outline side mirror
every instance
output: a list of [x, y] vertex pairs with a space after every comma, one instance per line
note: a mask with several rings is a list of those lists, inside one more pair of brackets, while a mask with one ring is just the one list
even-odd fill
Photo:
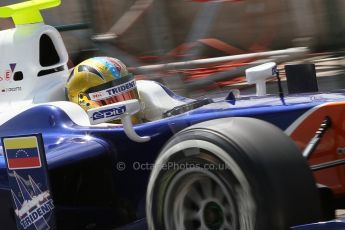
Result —
[[256, 84], [256, 95], [259, 96], [265, 96], [266, 94], [266, 83], [265, 83], [267, 78], [276, 76], [277, 74], [277, 66], [275, 62], [271, 62], [253, 67], [246, 70], [246, 78], [248, 83], [251, 84]]
[[121, 119], [123, 126], [125, 132], [128, 138], [136, 142], [146, 142], [150, 140], [150, 136], [146, 136], [140, 137], [135, 131], [132, 123], [131, 116], [135, 114], [140, 111], [140, 102], [136, 99], [132, 99], [134, 100], [129, 100], [121, 102], [111, 104], [100, 107], [94, 108], [87, 111], [89, 117], [90, 123], [94, 125], [118, 119]]

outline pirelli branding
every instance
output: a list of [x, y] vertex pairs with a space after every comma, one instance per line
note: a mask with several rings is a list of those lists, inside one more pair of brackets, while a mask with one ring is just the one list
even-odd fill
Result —
[[136, 83], [134, 79], [125, 83], [103, 90], [97, 92], [93, 92], [88, 94], [91, 100], [98, 101], [98, 100], [102, 100], [113, 97], [114, 96], [120, 95], [124, 93], [132, 90], [136, 88]]

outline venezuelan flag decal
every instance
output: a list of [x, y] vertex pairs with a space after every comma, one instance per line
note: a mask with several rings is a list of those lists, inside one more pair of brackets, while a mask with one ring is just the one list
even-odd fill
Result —
[[5, 154], [7, 159], [8, 169], [12, 170], [23, 169], [39, 168], [42, 166], [39, 151], [38, 144], [36, 136], [27, 136], [29, 137], [6, 138], [5, 137], [4, 142]]
[[55, 207], [49, 184], [49, 180], [46, 157], [42, 135], [40, 134], [34, 134], [30, 135], [9, 137], [3, 137], [1, 138], [7, 165], [8, 182], [12, 197], [12, 204], [16, 220], [17, 230], [56, 230]]

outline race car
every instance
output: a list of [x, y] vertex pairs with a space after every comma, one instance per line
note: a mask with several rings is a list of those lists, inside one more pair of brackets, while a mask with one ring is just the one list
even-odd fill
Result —
[[[62, 40], [56, 29], [43, 23], [39, 10], [59, 5], [59, 0], [35, 0], [0, 8], [0, 17], [13, 17], [16, 28], [0, 32], [0, 49], [3, 57], [0, 61], [0, 108], [0, 134], [2, 145], [0, 156], [0, 229], [241, 229], [257, 230], [272, 229], [286, 229], [290, 227], [334, 218], [335, 209], [341, 207], [341, 200], [345, 197], [344, 158], [344, 116], [345, 92], [341, 90], [330, 92], [316, 92], [315, 85], [302, 87], [302, 91], [295, 85], [289, 95], [266, 95], [265, 80], [278, 74], [275, 63], [267, 63], [247, 70], [247, 81], [257, 86], [257, 95], [243, 96], [232, 90], [226, 98], [194, 100], [177, 95], [160, 83], [145, 80], [137, 81], [136, 86], [141, 98], [107, 105], [85, 111], [78, 105], [65, 98], [65, 87], [69, 72], [67, 65], [68, 56]], [[130, 117], [140, 110], [145, 123], [133, 124]], [[310, 69], [313, 65], [298, 65], [297, 69]], [[123, 124], [106, 123], [119, 118]], [[300, 81], [307, 82], [303, 73]]]

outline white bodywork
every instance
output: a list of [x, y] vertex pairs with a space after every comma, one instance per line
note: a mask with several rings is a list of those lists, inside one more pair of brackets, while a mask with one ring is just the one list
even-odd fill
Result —
[[[64, 94], [63, 90], [69, 73], [67, 67], [68, 55], [60, 35], [56, 29], [42, 23], [35, 23], [37, 24], [19, 25], [13, 29], [0, 31], [0, 51], [1, 55], [0, 62], [0, 111], [4, 111], [8, 107], [27, 105], [52, 101], [64, 100]], [[39, 58], [40, 47], [40, 39], [43, 34], [47, 35], [52, 41], [59, 57], [60, 61], [54, 65], [45, 67], [41, 66]], [[38, 72], [45, 70], [51, 70], [59, 67], [65, 70], [38, 77]], [[20, 70], [23, 74], [23, 79], [15, 82], [14, 74]]]
[[140, 97], [142, 104], [142, 110], [143, 118], [150, 121], [157, 120], [162, 118], [162, 114], [167, 111], [181, 105], [185, 104], [187, 103], [173, 98], [162, 88], [162, 86], [155, 82], [142, 80], [137, 82], [137, 87]]

